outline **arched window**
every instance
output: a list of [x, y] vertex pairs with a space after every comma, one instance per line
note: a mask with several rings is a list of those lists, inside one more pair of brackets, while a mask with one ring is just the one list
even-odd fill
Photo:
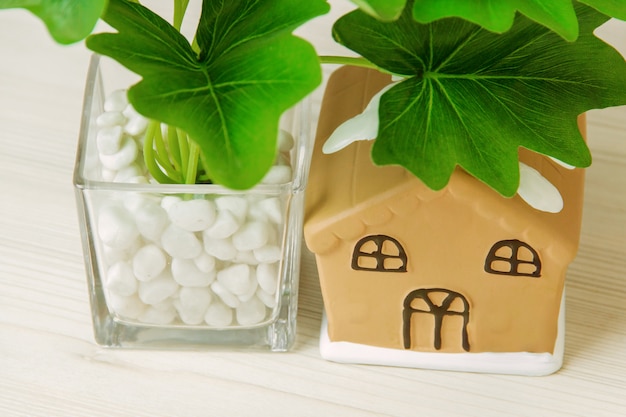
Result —
[[384, 235], [372, 235], [360, 239], [355, 246], [352, 258], [352, 269], [357, 270], [384, 272], [407, 272], [407, 256], [405, 251], [401, 244], [394, 238]]
[[493, 245], [486, 258], [484, 268], [486, 272], [493, 274], [516, 276], [541, 277], [541, 261], [537, 252], [529, 245], [524, 242], [517, 240], [502, 240]]

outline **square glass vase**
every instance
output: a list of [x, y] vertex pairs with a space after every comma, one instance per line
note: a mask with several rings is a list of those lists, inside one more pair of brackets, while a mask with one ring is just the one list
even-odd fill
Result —
[[125, 104], [123, 91], [135, 80], [106, 58], [93, 55], [88, 73], [74, 180], [95, 337], [97, 344], [109, 347], [147, 348], [252, 348], [284, 352], [292, 346], [295, 336], [302, 233], [304, 191], [307, 180], [312, 144], [308, 99], [287, 111], [281, 119], [280, 129], [283, 140], [275, 165], [261, 184], [247, 191], [234, 191], [215, 184], [161, 184], [151, 179], [143, 161], [143, 132], [147, 121]]

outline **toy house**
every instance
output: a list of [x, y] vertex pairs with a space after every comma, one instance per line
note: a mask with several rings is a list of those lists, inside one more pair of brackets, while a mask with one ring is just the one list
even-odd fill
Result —
[[327, 360], [475, 371], [536, 374], [552, 373], [560, 367], [562, 359], [562, 297], [566, 271], [577, 250], [581, 222], [583, 169], [570, 170], [543, 156], [520, 149], [520, 159], [539, 171], [559, 189], [565, 206], [560, 213], [547, 213], [532, 208], [518, 196], [505, 198], [460, 169], [456, 170], [445, 190], [433, 191], [400, 166], [374, 166], [370, 159], [371, 141], [359, 141], [336, 153], [327, 155], [321, 152], [322, 144], [342, 122], [360, 113], [373, 95], [390, 82], [389, 77], [369, 70], [344, 66], [330, 77], [322, 106], [306, 199], [305, 237], [308, 247], [316, 257], [325, 309], [325, 325], [322, 331], [322, 354]]

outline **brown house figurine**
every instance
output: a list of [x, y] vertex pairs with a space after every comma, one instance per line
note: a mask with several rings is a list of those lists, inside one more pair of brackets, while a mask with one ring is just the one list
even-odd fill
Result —
[[360, 113], [373, 95], [390, 82], [389, 77], [370, 70], [345, 67], [336, 71], [329, 81], [322, 106], [306, 199], [305, 237], [308, 247], [316, 256], [325, 308], [325, 324], [322, 330], [321, 349], [323, 357], [337, 361], [445, 369], [539, 375], [554, 372], [561, 367], [563, 327], [562, 299], [566, 269], [576, 254], [581, 223], [583, 170], [570, 170], [543, 156], [520, 149], [520, 160], [542, 173], [561, 193], [565, 207], [558, 213], [542, 212], [530, 206], [518, 196], [506, 199], [460, 169], [455, 170], [448, 187], [434, 192], [400, 166], [373, 166], [370, 156], [371, 141], [359, 141], [334, 154], [323, 154], [321, 148], [327, 138], [344, 121]]

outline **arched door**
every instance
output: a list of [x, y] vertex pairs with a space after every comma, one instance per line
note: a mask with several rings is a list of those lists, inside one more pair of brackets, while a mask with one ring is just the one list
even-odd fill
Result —
[[459, 293], [441, 288], [435, 288], [433, 289], [418, 289], [411, 292], [406, 296], [403, 305], [403, 340], [405, 349], [410, 349], [412, 344], [411, 337], [413, 316], [417, 314], [425, 314], [432, 315], [434, 322], [434, 348], [440, 351], [442, 344], [442, 330], [444, 317], [449, 316], [458, 316], [462, 317], [461, 340], [462, 348], [466, 351], [470, 350], [467, 326], [469, 319], [469, 304], [466, 298]]

